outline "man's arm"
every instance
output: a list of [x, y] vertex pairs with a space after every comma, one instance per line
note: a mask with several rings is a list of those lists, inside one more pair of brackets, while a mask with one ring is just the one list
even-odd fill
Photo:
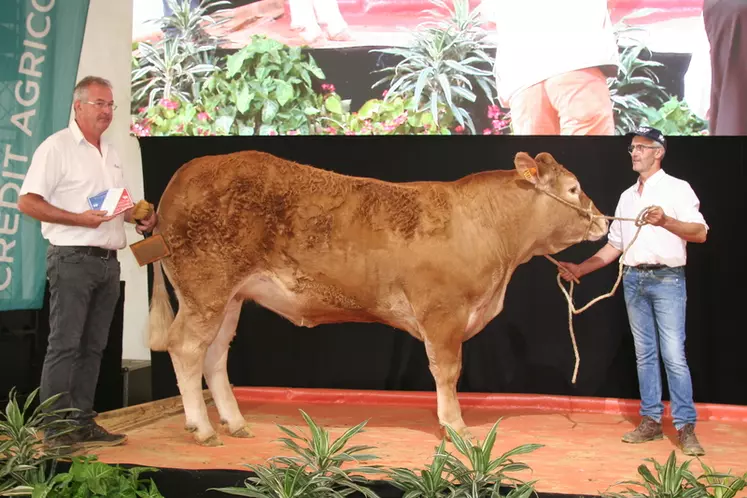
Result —
[[18, 207], [21, 212], [38, 220], [44, 222], [53, 223], [70, 226], [79, 226], [83, 227], [96, 228], [103, 222], [113, 219], [106, 216], [106, 211], [101, 211], [91, 210], [81, 213], [73, 213], [56, 207], [50, 204], [41, 196], [37, 194], [29, 193], [20, 196], [18, 203]]
[[707, 230], [704, 224], [693, 222], [686, 222], [680, 221], [665, 214], [660, 207], [654, 207], [646, 215], [645, 220], [653, 225], [661, 227], [667, 230], [688, 242], [701, 243], [705, 242], [707, 238]]
[[576, 264], [565, 262], [559, 262], [562, 268], [559, 269], [562, 278], [568, 281], [572, 280], [573, 277], [578, 278], [604, 267], [616, 260], [622, 255], [623, 252], [608, 243], [595, 254], [580, 264]]
[[580, 264], [579, 267], [581, 272], [581, 276], [591, 273], [617, 260], [623, 253], [609, 243], [607, 243], [595, 254]]

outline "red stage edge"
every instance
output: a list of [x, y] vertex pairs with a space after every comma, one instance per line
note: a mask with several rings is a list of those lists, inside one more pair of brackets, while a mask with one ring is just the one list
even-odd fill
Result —
[[[349, 390], [258, 387], [238, 387], [233, 389], [238, 401], [245, 402], [329, 404], [410, 406], [424, 408], [436, 408], [436, 392], [382, 391], [371, 390], [367, 391]], [[626, 416], [637, 416], [639, 408], [640, 401], [629, 399], [523, 394], [462, 393], [458, 395], [462, 408], [483, 408], [513, 411], [517, 410], [537, 412], [566, 413], [591, 413]], [[730, 421], [747, 423], [747, 407], [734, 405], [696, 403], [699, 421]], [[671, 411], [669, 402], [665, 402], [665, 420], [671, 420]]]

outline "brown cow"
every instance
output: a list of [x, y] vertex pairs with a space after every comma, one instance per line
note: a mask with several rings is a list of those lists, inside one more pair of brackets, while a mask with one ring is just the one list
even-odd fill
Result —
[[[185, 410], [187, 428], [202, 445], [222, 444], [208, 418], [201, 391], [201, 377], [205, 377], [222, 420], [231, 436], [252, 436], [231, 390], [226, 367], [229, 346], [236, 329], [243, 300], [251, 300], [300, 326], [313, 327], [322, 323], [379, 322], [408, 332], [424, 342], [437, 389], [438, 419], [468, 437], [455, 390], [461, 369], [462, 343], [477, 334], [502, 310], [506, 287], [516, 267], [536, 255], [553, 254], [585, 239], [595, 241], [606, 235], [607, 223], [581, 189], [577, 178], [545, 152], [533, 159], [524, 152], [515, 155], [515, 170], [489, 171], [473, 174], [452, 182], [390, 183], [373, 179], [346, 176], [285, 160], [265, 153], [250, 151], [195, 159], [181, 167], [163, 193], [158, 210], [160, 231], [173, 254], [155, 264], [151, 316], [151, 349], [170, 352]], [[177, 292], [179, 308], [174, 320], [160, 264]]]

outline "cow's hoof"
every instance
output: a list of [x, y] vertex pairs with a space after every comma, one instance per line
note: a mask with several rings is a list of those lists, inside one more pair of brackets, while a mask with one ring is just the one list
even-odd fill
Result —
[[[453, 428], [456, 433], [463, 439], [470, 442], [475, 443], [476, 439], [469, 429], [465, 426], [459, 428], [455, 427]], [[454, 443], [447, 430], [442, 426], [442, 430], [445, 436], [448, 441]]]
[[254, 435], [248, 426], [245, 426], [236, 431], [231, 433], [232, 438], [233, 437], [240, 438], [252, 438], [255, 436]]
[[210, 447], [215, 447], [222, 446], [223, 443], [216, 433], [204, 440], [197, 439], [197, 443], [201, 446]]

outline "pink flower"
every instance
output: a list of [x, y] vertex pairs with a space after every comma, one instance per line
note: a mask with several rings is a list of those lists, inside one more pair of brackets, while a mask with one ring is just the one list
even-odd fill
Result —
[[278, 135], [277, 131], [273, 130], [270, 130], [268, 133], [269, 136], [276, 136]]
[[300, 133], [299, 131], [295, 130], [288, 130], [286, 133], [286, 135], [291, 136], [299, 135]]
[[201, 121], [206, 121], [210, 120], [210, 115], [206, 112], [202, 111], [204, 112], [200, 112], [197, 116], [197, 119]]
[[143, 107], [139, 108], [139, 113], [144, 113], [148, 111], [147, 107]]
[[328, 91], [326, 92], [334, 93], [335, 91], [335, 86], [332, 84], [322, 84], [321, 87], [323, 91]]
[[463, 133], [464, 131], [464, 127], [462, 125], [458, 125], [455, 129], [454, 131], [457, 133]]
[[384, 90], [382, 94], [382, 97], [386, 97], [388, 93], [388, 89], [386, 90]]
[[490, 135], [492, 134], [492, 130], [489, 128], [487, 128], [483, 130], [483, 135]]
[[169, 99], [159, 99], [159, 104], [164, 107], [168, 109], [174, 110], [178, 108], [179, 107], [179, 103], [177, 101], [173, 101]]
[[492, 105], [488, 107], [487, 116], [491, 119], [495, 119], [499, 118], [501, 114], [500, 109], [497, 105]]
[[138, 122], [131, 125], [131, 132], [137, 136], [151, 136], [151, 128], [147, 123], [143, 122]]

